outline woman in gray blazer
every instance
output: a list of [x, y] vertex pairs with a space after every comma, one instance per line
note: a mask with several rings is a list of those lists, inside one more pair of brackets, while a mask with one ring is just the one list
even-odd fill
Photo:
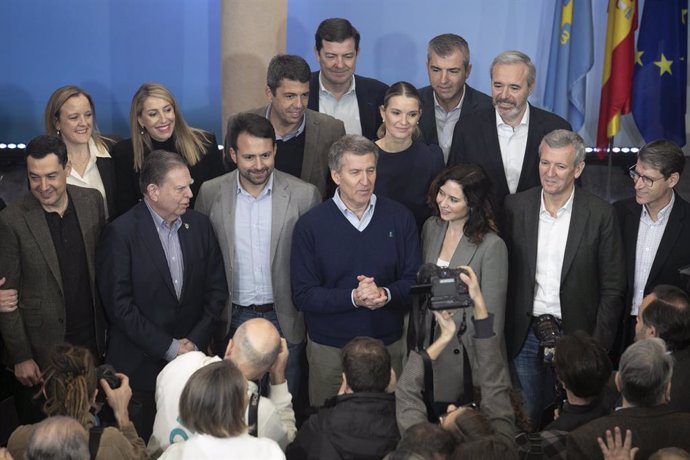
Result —
[[[499, 338], [501, 350], [505, 350], [503, 338], [508, 270], [507, 250], [504, 241], [497, 235], [493, 212], [489, 198], [490, 182], [480, 166], [461, 164], [443, 170], [432, 182], [427, 198], [435, 214], [425, 222], [422, 233], [423, 255], [424, 262], [452, 268], [466, 265], [472, 267], [478, 278], [489, 311], [494, 317], [494, 331]], [[433, 362], [434, 384], [434, 401], [447, 403], [473, 399], [471, 395], [464, 395], [465, 367], [471, 368], [475, 386], [477, 386], [477, 359], [472, 338], [475, 334], [471, 309], [460, 309], [453, 312], [457, 334]], [[404, 371], [396, 395], [399, 410], [398, 423], [406, 426], [428, 419], [422, 396], [412, 388], [407, 392], [404, 379], [418, 380], [421, 376], [406, 376]], [[431, 335], [432, 315], [428, 310], [420, 333], [425, 335], [424, 346], [427, 346], [440, 336], [440, 328], [436, 325]]]

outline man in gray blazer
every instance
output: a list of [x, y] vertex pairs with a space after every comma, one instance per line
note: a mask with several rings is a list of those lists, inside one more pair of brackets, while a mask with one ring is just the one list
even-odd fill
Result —
[[541, 186], [507, 197], [505, 204], [509, 269], [508, 300], [505, 331], [508, 354], [513, 363], [517, 378], [522, 388], [528, 414], [538, 430], [543, 408], [552, 402], [553, 386], [546, 382], [554, 374], [549, 361], [549, 349], [537, 337], [537, 325], [548, 319], [568, 335], [578, 329], [589, 333], [607, 350], [611, 350], [622, 309], [626, 283], [622, 243], [617, 219], [612, 206], [591, 194], [574, 186], [584, 167], [585, 146], [582, 138], [574, 132], [558, 129], [544, 136], [539, 149], [539, 173]]
[[275, 132], [270, 122], [262, 116], [250, 113], [242, 113], [233, 118], [227, 134], [229, 153], [236, 166], [236, 170], [203, 184], [195, 205], [196, 210], [208, 215], [218, 237], [224, 261], [230, 300], [223, 314], [217, 335], [216, 351], [223, 355], [227, 341], [244, 321], [258, 316], [271, 320], [287, 342], [289, 353], [286, 376], [291, 394], [296, 394], [299, 377], [299, 361], [304, 345], [305, 327], [302, 315], [293, 306], [290, 275], [290, 257], [293, 228], [299, 217], [322, 200], [315, 186], [274, 169], [276, 150]]
[[0, 213], [0, 277], [6, 277], [5, 289], [17, 289], [18, 308], [0, 312], [0, 328], [5, 346], [4, 363], [12, 368], [18, 381], [27, 389], [40, 383], [42, 368], [49, 353], [56, 344], [63, 341], [88, 348], [98, 362], [102, 356], [105, 337], [105, 322], [95, 285], [94, 259], [96, 245], [105, 220], [102, 196], [95, 190], [67, 185], [66, 181], [70, 171], [66, 147], [62, 140], [54, 136], [38, 136], [26, 146], [26, 159], [30, 191]]
[[[277, 150], [275, 158], [275, 168], [299, 178], [316, 186], [324, 199], [336, 188], [330, 178], [328, 166], [328, 150], [333, 143], [346, 134], [343, 122], [332, 117], [307, 108], [310, 93], [309, 86], [311, 72], [308, 64], [303, 58], [293, 55], [277, 55], [271, 61], [268, 68], [266, 94], [270, 102], [268, 106], [253, 109], [248, 111], [268, 118], [275, 129]], [[227, 124], [225, 147], [227, 153], [230, 149], [228, 135], [235, 116], [231, 116]]]

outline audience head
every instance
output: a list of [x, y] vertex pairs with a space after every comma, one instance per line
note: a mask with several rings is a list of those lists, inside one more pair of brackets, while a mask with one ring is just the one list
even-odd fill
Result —
[[68, 85], [54, 90], [47, 103], [44, 114], [44, 126], [47, 134], [61, 137], [66, 144], [73, 145], [87, 144], [89, 140], [93, 140], [98, 147], [106, 148], [97, 129], [95, 107], [91, 95], [79, 87], [72, 85]]
[[354, 211], [365, 209], [369, 202], [373, 193], [376, 179], [376, 168], [378, 156], [378, 147], [370, 140], [360, 135], [348, 134], [333, 143], [329, 151], [328, 163], [333, 181], [338, 185], [339, 196], [349, 209]]
[[281, 350], [281, 340], [279, 332], [270, 321], [260, 318], [255, 318], [244, 322], [237, 330], [228, 344], [225, 355], [225, 359], [230, 360], [241, 370], [247, 380], [255, 380], [262, 377], [272, 366]]
[[624, 405], [644, 407], [652, 407], [668, 402], [670, 393], [670, 386], [673, 369], [673, 358], [667, 352], [664, 341], [659, 338], [647, 338], [634, 343], [627, 348], [620, 359], [619, 371], [616, 375], [616, 383], [624, 399]]
[[268, 65], [266, 95], [271, 103], [271, 120], [281, 127], [296, 128], [301, 123], [308, 105], [309, 93], [310, 67], [301, 56], [281, 54], [274, 57]]
[[674, 351], [686, 348], [690, 343], [690, 300], [685, 292], [676, 286], [668, 285], [658, 285], [643, 300], [639, 309], [635, 331], [635, 339], [639, 340], [649, 337], [660, 337], [665, 341], [669, 350]]
[[335, 86], [349, 85], [356, 68], [356, 61], [359, 50], [360, 35], [356, 28], [347, 20], [342, 18], [330, 18], [321, 22], [315, 34], [315, 54], [320, 66], [320, 78], [323, 84], [328, 88]]
[[498, 113], [504, 122], [514, 127], [519, 124], [526, 110], [528, 98], [534, 90], [536, 77], [536, 68], [528, 56], [520, 51], [504, 51], [494, 59], [491, 65], [490, 70], [493, 103]]
[[368, 337], [356, 337], [343, 347], [341, 354], [341, 361], [344, 378], [350, 390], [355, 393], [360, 392], [384, 392], [388, 386], [391, 378], [391, 360], [389, 352], [380, 340]]
[[542, 139], [539, 149], [539, 175], [544, 194], [555, 199], [567, 199], [573, 191], [575, 180], [581, 176], [585, 166], [585, 148], [583, 139], [576, 133], [568, 130], [559, 129], [550, 132]]
[[556, 347], [553, 364], [557, 376], [565, 388], [579, 398], [592, 399], [601, 394], [612, 373], [612, 364], [605, 349], [598, 344], [592, 337], [582, 331], [577, 331], [572, 334], [562, 336]]
[[84, 425], [90, 421], [90, 409], [96, 393], [97, 381], [93, 356], [90, 351], [84, 348], [64, 343], [56, 346], [48, 358], [47, 364], [43, 370], [45, 402], [43, 408], [44, 413], [49, 416], [62, 415], [72, 417]]
[[481, 167], [473, 164], [461, 164], [444, 169], [430, 184], [427, 201], [435, 214], [445, 221], [451, 222], [461, 220], [465, 220], [463, 233], [473, 244], [479, 244], [487, 233], [491, 231], [497, 231], [490, 196], [491, 182]]
[[274, 169], [276, 148], [275, 141], [275, 131], [270, 121], [264, 117], [253, 113], [241, 113], [234, 117], [230, 126], [228, 135], [229, 143], [229, 155], [237, 167], [240, 183], [250, 194], [262, 190], [268, 182]]
[[496, 434], [485, 414], [473, 405], [457, 407], [449, 404], [447, 413], [440, 417], [441, 426], [445, 429], [450, 432], [457, 444], [465, 443]]
[[181, 394], [179, 405], [180, 420], [183, 425], [196, 433], [209, 435], [218, 438], [225, 438], [238, 436], [246, 430], [244, 415], [248, 404], [247, 387], [247, 381], [235, 364], [227, 360], [222, 360], [205, 366], [194, 372], [186, 384]]
[[421, 100], [417, 89], [410, 83], [403, 81], [399, 81], [390, 86], [385, 95], [383, 105], [379, 107], [380, 112], [383, 122], [377, 132], [377, 137], [382, 138], [387, 135], [391, 136], [398, 140], [403, 140], [420, 137], [421, 132], [418, 126], [418, 122], [421, 115]]
[[26, 460], [88, 460], [90, 456], [88, 444], [88, 435], [84, 427], [73, 418], [65, 416], [52, 416], [37, 424], [29, 439], [25, 456]]
[[[454, 440], [451, 434], [440, 426], [427, 422], [423, 422], [412, 426], [405, 431], [397, 447], [396, 451], [409, 453], [418, 455], [425, 459], [434, 460], [443, 460], [449, 458], [455, 449], [456, 445]], [[402, 458], [402, 456], [393, 458]]]
[[516, 448], [504, 440], [496, 436], [490, 436], [461, 444], [457, 447], [451, 458], [453, 460], [517, 460], [520, 458]]
[[666, 447], [668, 448], [663, 448], [657, 451], [650, 456], [648, 460], [690, 460], [690, 453], [683, 449], [675, 447]]
[[672, 141], [661, 139], [649, 143], [640, 149], [636, 163], [630, 170], [630, 174], [633, 179], [636, 200], [638, 204], [647, 206], [656, 212], [668, 204], [673, 193], [673, 189], [678, 183], [684, 168], [685, 157], [681, 149]]
[[466, 80], [470, 75], [472, 67], [470, 63], [470, 52], [467, 40], [455, 34], [447, 33], [435, 37], [428, 43], [427, 58], [427, 70], [430, 84], [436, 96], [437, 101], [447, 110], [451, 109], [458, 105], [464, 93], [464, 87]]
[[140, 189], [150, 207], [162, 218], [167, 222], [171, 223], [184, 214], [189, 206], [192, 195], [190, 187], [193, 181], [186, 163], [179, 155], [162, 150], [156, 150], [147, 155], [142, 167], [139, 179]]

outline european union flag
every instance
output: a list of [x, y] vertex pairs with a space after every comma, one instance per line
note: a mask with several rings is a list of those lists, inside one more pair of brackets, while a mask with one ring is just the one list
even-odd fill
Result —
[[685, 128], [687, 69], [687, 38], [688, 0], [646, 0], [637, 42], [636, 61], [633, 84], [633, 115], [638, 128], [646, 142], [661, 138], [670, 140], [681, 146], [686, 144]]
[[560, 0], [557, 5], [552, 32], [552, 38], [544, 99], [544, 104], [546, 108], [568, 120], [576, 132], [583, 126], [586, 102], [585, 92], [586, 86], [586, 76], [593, 64], [593, 44], [592, 7], [591, 0]]

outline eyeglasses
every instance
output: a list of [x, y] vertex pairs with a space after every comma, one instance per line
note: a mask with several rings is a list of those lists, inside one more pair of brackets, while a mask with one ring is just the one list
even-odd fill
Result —
[[642, 180], [644, 185], [651, 188], [655, 182], [660, 180], [667, 179], [663, 176], [658, 178], [652, 178], [639, 174], [635, 169], [636, 165], [632, 165], [628, 171], [630, 176], [635, 184], [639, 178]]

